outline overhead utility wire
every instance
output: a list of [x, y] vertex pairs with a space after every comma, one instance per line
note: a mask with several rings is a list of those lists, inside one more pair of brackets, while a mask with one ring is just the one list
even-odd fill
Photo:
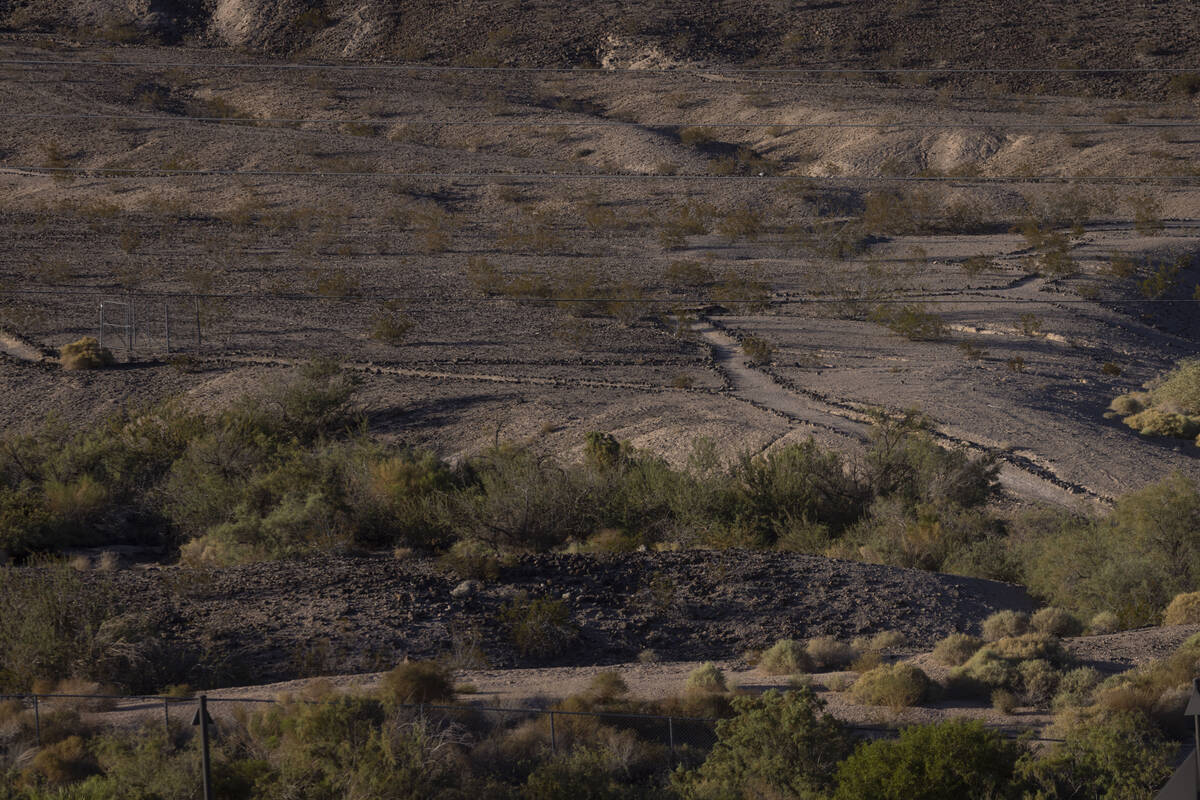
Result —
[[608, 120], [556, 122], [548, 119], [532, 120], [443, 120], [424, 118], [385, 117], [363, 118], [256, 118], [127, 114], [104, 114], [0, 113], [0, 119], [125, 120], [171, 123], [223, 123], [238, 126], [261, 124], [414, 124], [431, 126], [504, 127], [622, 127], [635, 126], [649, 128], [757, 128], [772, 127], [802, 129], [843, 128], [904, 128], [917, 129], [992, 128], [1030, 130], [1059, 130], [1071, 128], [1200, 128], [1200, 119], [1183, 121], [1078, 122], [1017, 124], [978, 122], [951, 123], [927, 122], [834, 122], [816, 123], [768, 122], [674, 122]]
[[469, 172], [348, 172], [301, 171], [127, 168], [105, 167], [48, 167], [28, 165], [10, 165], [0, 163], [0, 175], [31, 177], [38, 174], [70, 174], [119, 178], [191, 176], [265, 177], [284, 178], [330, 178], [421, 179], [481, 181], [499, 179], [514, 180], [639, 180], [674, 181], [688, 180], [711, 181], [749, 181], [902, 182], [930, 183], [941, 182], [986, 184], [1011, 183], [1135, 183], [1200, 181], [1200, 174], [1188, 175], [1115, 176], [1109, 175], [965, 176], [868, 176], [746, 175], [595, 173], [545, 172], [541, 173]]
[[722, 73], [755, 74], [1109, 74], [1200, 73], [1200, 67], [903, 67], [899, 68], [865, 67], [750, 67], [726, 66], [646, 69], [630, 68], [527, 67], [440, 65], [394, 62], [360, 63], [293, 63], [261, 62], [210, 63], [200, 62], [86, 61], [30, 59], [2, 59], [0, 67], [105, 67], [109, 68], [275, 70], [353, 70], [376, 71], [530, 73], [623, 74], [697, 74]]
[[869, 303], [879, 304], [968, 305], [987, 304], [1000, 305], [1093, 304], [1155, 304], [1200, 303], [1200, 299], [1191, 297], [1177, 299], [1133, 298], [1092, 300], [1081, 298], [1012, 298], [990, 297], [948, 298], [923, 298], [919, 296], [877, 298], [865, 297], [790, 297], [761, 299], [667, 298], [587, 297], [486, 296], [465, 301], [461, 298], [422, 297], [400, 294], [360, 294], [344, 297], [299, 293], [271, 293], [261, 292], [227, 293], [176, 291], [126, 290], [118, 287], [110, 289], [77, 289], [69, 287], [47, 287], [38, 289], [0, 289], [0, 295], [71, 295], [85, 297], [103, 297], [127, 293], [141, 297], [192, 299], [306, 301], [352, 303], [399, 301], [424, 304], [460, 305], [464, 303], [505, 302], [536, 303], [606, 303], [692, 305], [777, 305]]

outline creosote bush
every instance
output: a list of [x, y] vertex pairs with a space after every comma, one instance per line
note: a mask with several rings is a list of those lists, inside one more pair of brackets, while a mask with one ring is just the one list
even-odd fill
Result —
[[530, 598], [524, 595], [517, 595], [502, 608], [500, 618], [507, 628], [511, 641], [521, 655], [542, 659], [551, 658], [562, 654], [577, 637], [578, 631], [571, 619], [569, 610], [562, 601], [546, 597]]
[[902, 661], [889, 665], [881, 665], [862, 674], [850, 689], [851, 696], [860, 704], [884, 706], [896, 711], [918, 704], [924, 699], [930, 683], [924, 672], [914, 665]]
[[689, 672], [685, 687], [687, 692], [716, 693], [722, 693], [728, 690], [724, 672], [714, 662], [707, 662]]
[[987, 641], [992, 642], [1008, 637], [1018, 636], [1026, 632], [1029, 627], [1029, 617], [1026, 613], [1009, 610], [997, 612], [985, 619], [982, 625], [983, 638]]
[[1065, 610], [1057, 607], [1049, 606], [1041, 609], [1033, 614], [1029, 622], [1029, 627], [1037, 632], [1059, 637], [1067, 637], [1079, 635], [1082, 631], [1083, 627], [1077, 618]]
[[1200, 624], [1200, 592], [1188, 592], [1176, 595], [1164, 610], [1163, 625], [1189, 625]]
[[801, 673], [811, 671], [812, 664], [802, 642], [790, 639], [784, 639], [778, 641], [771, 647], [762, 653], [758, 663], [758, 668], [769, 675], [780, 675]]
[[829, 670], [838, 669], [848, 666], [854, 659], [857, 654], [851, 646], [830, 636], [813, 637], [807, 642], [806, 651], [814, 669], [821, 670]]
[[963, 664], [983, 646], [984, 641], [976, 637], [961, 633], [954, 633], [939, 641], [935, 646], [932, 655], [938, 663], [948, 666], [959, 666]]

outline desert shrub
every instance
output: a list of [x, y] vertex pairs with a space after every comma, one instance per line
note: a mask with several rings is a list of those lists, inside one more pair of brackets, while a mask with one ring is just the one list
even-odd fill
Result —
[[71, 736], [62, 740], [40, 748], [33, 757], [28, 767], [23, 770], [21, 778], [28, 783], [43, 783], [52, 786], [61, 786], [79, 781], [96, 771], [96, 766], [82, 738], [78, 736]]
[[1093, 690], [1100, 684], [1102, 677], [1098, 671], [1089, 667], [1079, 667], [1062, 673], [1056, 692], [1051, 705], [1056, 711], [1068, 708], [1088, 706], [1091, 702]]
[[852, 740], [840, 723], [824, 711], [824, 704], [811, 689], [784, 692], [768, 691], [757, 697], [737, 697], [733, 699], [734, 717], [717, 723], [717, 742], [703, 764], [693, 770], [679, 770], [672, 778], [672, 785], [684, 800], [723, 797], [767, 796], [780, 797], [821, 797], [831, 788], [836, 765], [852, 750]]
[[521, 655], [542, 659], [561, 655], [575, 640], [578, 633], [576, 626], [572, 623], [569, 610], [563, 602], [547, 597], [530, 598], [519, 594], [502, 608], [500, 618], [507, 628], [510, 639]]
[[101, 629], [114, 613], [114, 599], [104, 587], [84, 582], [76, 572], [64, 564], [48, 564], [35, 570], [0, 569], [0, 688], [19, 691], [28, 690], [36, 679], [59, 679], [74, 674], [86, 674], [90, 669], [98, 667], [101, 659], [104, 640]]
[[811, 662], [803, 644], [798, 641], [790, 639], [782, 639], [763, 652], [758, 663], [758, 668], [770, 675], [792, 674], [810, 671], [811, 667]]
[[724, 673], [714, 662], [707, 662], [689, 672], [685, 687], [688, 692], [715, 693], [722, 693], [728, 690]]
[[392, 346], [399, 346], [403, 343], [413, 328], [415, 324], [404, 312], [402, 305], [395, 301], [386, 301], [380, 308], [373, 317], [370, 333], [371, 338]]
[[1192, 591], [1200, 580], [1200, 542], [1191, 534], [1200, 524], [1200, 488], [1183, 476], [1177, 474], [1119, 498], [1112, 513], [1099, 520], [1067, 515], [1052, 515], [1016, 521], [1012, 540], [1015, 552], [1023, 568], [1023, 581], [1032, 593], [1084, 616], [1106, 611], [1114, 613], [1121, 628], [1158, 623], [1165, 605], [1179, 592]]
[[1164, 610], [1163, 625], [1189, 625], [1200, 624], [1200, 592], [1187, 592], [1176, 595]]
[[1047, 606], [1034, 613], [1030, 619], [1029, 626], [1033, 631], [1059, 637], [1066, 637], [1079, 635], [1082, 631], [1082, 625], [1076, 617], [1069, 612], [1055, 606]]
[[569, 798], [580, 798], [584, 800], [633, 800], [642, 794], [637, 789], [622, 781], [621, 777], [629, 777], [620, 762], [606, 747], [578, 747], [567, 753], [557, 755], [539, 764], [530, 774], [521, 791], [520, 797], [529, 800], [565, 800]]
[[495, 580], [500, 574], [500, 560], [493, 549], [479, 542], [471, 540], [461, 540], [454, 543], [440, 558], [440, 562], [460, 578], [487, 581]]
[[1122, 416], [1133, 415], [1145, 410], [1145, 403], [1149, 398], [1149, 393], [1135, 392], [1116, 397], [1110, 404], [1110, 409]]
[[1074, 725], [1067, 731], [1064, 742], [1052, 745], [1036, 759], [1024, 759], [1019, 770], [1020, 777], [1029, 785], [1030, 796], [1045, 797], [1150, 798], [1171, 773], [1170, 761], [1176, 746], [1163, 740], [1162, 736], [1137, 713], [1125, 712], [1107, 715]]
[[1009, 610], [1003, 610], [990, 615], [982, 624], [983, 638], [990, 643], [1004, 638], [1018, 636], [1025, 633], [1029, 627], [1029, 617], [1026, 613]]
[[1050, 703], [1059, 685], [1060, 675], [1050, 663], [1043, 659], [1030, 659], [1017, 664], [1017, 672], [1026, 703], [1033, 706], [1044, 706]]
[[454, 687], [452, 677], [448, 669], [440, 663], [431, 661], [415, 661], [402, 663], [382, 676], [380, 682], [379, 693], [386, 703], [397, 704], [430, 703], [446, 703], [454, 700]]
[[612, 670], [606, 670], [595, 675], [589, 685], [588, 694], [600, 702], [609, 702], [629, 693], [629, 687], [618, 671]]
[[690, 260], [677, 260], [669, 263], [664, 273], [664, 277], [669, 284], [680, 287], [699, 287], [711, 283], [714, 279], [713, 272], [698, 261]]
[[870, 315], [871, 321], [882, 325], [907, 339], [914, 341], [937, 341], [945, 338], [946, 328], [944, 320], [936, 314], [929, 311], [919, 304], [893, 305], [880, 303]]
[[1150, 397], [1154, 405], [1191, 415], [1200, 414], [1200, 360], [1186, 360], [1179, 363], [1176, 367], [1161, 378], [1151, 383]]
[[902, 631], [896, 630], [885, 630], [877, 633], [871, 637], [865, 648], [858, 648], [879, 651], [885, 651], [897, 649], [904, 647], [907, 643], [907, 637]]
[[983, 646], [983, 641], [976, 637], [961, 633], [954, 633], [937, 642], [932, 653], [935, 660], [946, 666], [959, 666], [963, 664], [977, 651]]
[[814, 669], [821, 670], [828, 670], [841, 668], [849, 665], [855, 657], [855, 652], [848, 644], [839, 641], [831, 636], [819, 636], [809, 640], [806, 645], [806, 651]]
[[1000, 733], [986, 729], [980, 722], [952, 722], [904, 728], [897, 740], [876, 740], [864, 744], [838, 766], [836, 800], [950, 800], [961, 797], [1015, 798], [1020, 795], [1012, 785], [1012, 779], [1024, 750], [1020, 744], [1008, 741]]
[[584, 538], [596, 529], [595, 506], [588, 503], [589, 488], [579, 475], [525, 448], [502, 445], [487, 451], [469, 462], [468, 469], [474, 479], [466, 491], [456, 496], [453, 516], [456, 527], [468, 536], [495, 546], [540, 550], [563, 544], [568, 540]]
[[1125, 418], [1123, 423], [1145, 436], [1184, 438], [1193, 438], [1200, 430], [1200, 417], [1192, 416], [1161, 410], [1157, 408], [1149, 408]]
[[65, 370], [78, 370], [97, 369], [112, 365], [115, 361], [112, 352], [107, 348], [101, 348], [98, 341], [92, 337], [85, 336], [74, 342], [61, 346], [59, 354], [59, 362]]
[[922, 670], [904, 661], [889, 665], [882, 665], [864, 673], [849, 690], [856, 701], [862, 704], [884, 706], [896, 711], [918, 704], [924, 698], [929, 687], [929, 679]]
[[1115, 633], [1121, 630], [1120, 620], [1117, 619], [1117, 615], [1111, 612], [1100, 612], [1092, 617], [1092, 621], [1087, 623], [1087, 632], [1095, 636], [1102, 636], [1106, 633]]
[[951, 679], [968, 689], [973, 686], [977, 691], [1004, 688], [1018, 690], [1023, 688], [1021, 666], [1023, 662], [1042, 660], [1053, 666], [1062, 666], [1069, 658], [1057, 639], [1040, 634], [1024, 634], [1017, 637], [1006, 638], [986, 644], [978, 650], [961, 666], [952, 671]]
[[761, 337], [750, 335], [743, 337], [740, 343], [743, 352], [751, 362], [758, 364], [766, 364], [770, 362], [774, 348], [767, 340]]
[[993, 709], [1003, 714], [1008, 715], [1012, 714], [1018, 706], [1018, 698], [1014, 693], [1006, 689], [994, 689], [991, 694], [991, 702]]

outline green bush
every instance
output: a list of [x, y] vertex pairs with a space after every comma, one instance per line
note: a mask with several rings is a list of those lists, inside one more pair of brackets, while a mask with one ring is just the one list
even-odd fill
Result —
[[1200, 542], [1193, 534], [1200, 526], [1200, 491], [1194, 482], [1178, 474], [1119, 498], [1112, 513], [1101, 519], [1081, 518], [1066, 513], [1016, 521], [1012, 538], [1014, 553], [1023, 567], [1023, 581], [1032, 593], [1084, 617], [1112, 611], [1120, 627], [1159, 624], [1163, 610], [1176, 593], [1193, 591], [1200, 582]]
[[863, 673], [850, 689], [851, 696], [860, 704], [884, 706], [896, 711], [918, 704], [924, 699], [930, 684], [929, 679], [922, 670], [904, 661], [889, 665], [882, 665]]
[[1029, 626], [1029, 617], [1026, 613], [1009, 610], [1003, 610], [990, 615], [982, 624], [983, 637], [986, 641], [993, 642], [1005, 638], [1018, 636], [1025, 633]]
[[102, 631], [104, 624], [115, 614], [115, 598], [105, 586], [85, 582], [68, 565], [51, 563], [36, 569], [0, 568], [0, 690], [28, 691], [36, 679], [57, 679], [75, 675], [87, 675], [101, 667], [107, 638]]
[[540, 659], [551, 658], [562, 654], [577, 639], [578, 631], [572, 621], [568, 608], [562, 601], [546, 597], [530, 598], [522, 593], [504, 605], [499, 616], [506, 627], [511, 641], [521, 655]]
[[1165, 609], [1163, 620], [1163, 625], [1189, 625], [1200, 624], [1200, 592], [1185, 592], [1175, 596]]
[[1113, 613], [1108, 611], [1102, 611], [1094, 615], [1089, 623], [1087, 631], [1091, 635], [1099, 635], [1110, 634], [1120, 630], [1118, 617]]
[[727, 691], [726, 679], [723, 671], [713, 662], [707, 662], [689, 672], [685, 687], [688, 692], [715, 693], [722, 693]]
[[1149, 408], [1138, 413], [1130, 415], [1123, 420], [1126, 425], [1145, 436], [1184, 438], [1191, 438], [1200, 433], [1200, 418], [1153, 408]]
[[770, 648], [763, 652], [758, 663], [758, 668], [769, 675], [780, 675], [801, 673], [811, 671], [812, 665], [803, 643], [790, 639], [784, 639], [778, 641]]
[[1079, 667], [1063, 673], [1059, 681], [1056, 694], [1053, 699], [1052, 706], [1056, 711], [1068, 708], [1080, 708], [1090, 705], [1092, 698], [1093, 690], [1100, 684], [1102, 677], [1098, 671], [1089, 667]]
[[835, 800], [957, 800], [961, 798], [1016, 798], [1021, 795], [1012, 781], [1024, 748], [977, 722], [955, 721], [937, 724], [904, 728], [897, 740], [877, 740], [864, 744], [838, 766]]
[[1047, 606], [1034, 613], [1030, 620], [1030, 628], [1037, 632], [1059, 637], [1078, 636], [1082, 631], [1082, 625], [1076, 617], [1066, 610], [1052, 606]]
[[1151, 798], [1171, 773], [1170, 761], [1175, 751], [1175, 745], [1164, 741], [1142, 715], [1130, 712], [1109, 715], [1073, 726], [1066, 734], [1065, 742], [1053, 744], [1038, 759], [1026, 758], [1018, 771], [1028, 786], [1029, 796], [1052, 798], [1083, 797], [1106, 798]]
[[814, 669], [819, 670], [829, 670], [842, 668], [848, 666], [857, 655], [849, 645], [830, 636], [819, 636], [809, 640], [806, 645], [806, 651]]
[[824, 704], [810, 688], [781, 693], [771, 690], [757, 697], [737, 697], [733, 699], [734, 717], [717, 723], [717, 742], [703, 764], [692, 770], [679, 770], [672, 777], [672, 785], [685, 800], [732, 797], [823, 797], [832, 787], [832, 778], [838, 762], [849, 754], [853, 743], [842, 725], [824, 710]]
[[963, 664], [983, 646], [983, 641], [976, 637], [961, 633], [956, 633], [948, 636], [937, 643], [932, 653], [933, 657], [938, 663], [948, 666], [959, 666]]

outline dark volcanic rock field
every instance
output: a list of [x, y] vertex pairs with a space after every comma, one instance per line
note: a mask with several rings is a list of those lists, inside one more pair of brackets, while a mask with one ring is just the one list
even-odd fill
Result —
[[[472, 594], [452, 593], [461, 581], [433, 560], [362, 556], [325, 557], [200, 571], [177, 568], [129, 570], [109, 575], [92, 574], [95, 581], [113, 581], [130, 614], [146, 615], [167, 649], [193, 661], [192, 682], [212, 685], [268, 682], [313, 675], [383, 670], [403, 658], [429, 658], [479, 647], [491, 666], [585, 665], [633, 661], [647, 647], [664, 660], [728, 658], [784, 637], [801, 638], [827, 634], [845, 638], [887, 629], [903, 630], [914, 646], [926, 646], [953, 631], [976, 631], [982, 619], [1000, 608], [1030, 609], [1031, 601], [1022, 588], [1002, 583], [796, 554], [730, 550], [608, 555], [534, 555], [522, 557]], [[543, 662], [521, 657], [512, 645], [500, 611], [518, 591], [563, 600], [579, 630], [579, 642], [560, 657]]]

